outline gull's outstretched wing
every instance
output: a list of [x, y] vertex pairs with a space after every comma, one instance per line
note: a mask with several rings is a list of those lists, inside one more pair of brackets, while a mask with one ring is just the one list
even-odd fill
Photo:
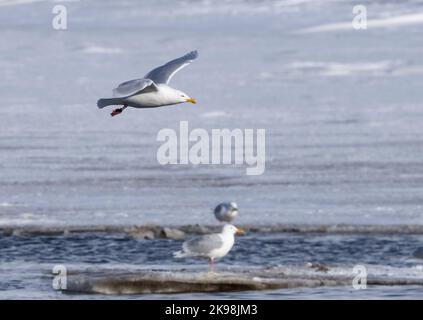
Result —
[[131, 80], [120, 84], [118, 87], [113, 90], [113, 96], [116, 97], [122, 97], [120, 98], [131, 96], [142, 91], [148, 92], [149, 91], [153, 91], [157, 90], [157, 89], [153, 81], [149, 79], [134, 79], [136, 80]]
[[148, 73], [145, 77], [152, 80], [157, 84], [161, 83], [168, 84], [170, 80], [176, 72], [192, 62], [192, 61], [198, 57], [198, 51], [193, 51], [179, 58], [173, 60], [165, 64], [154, 69]]
[[219, 234], [208, 234], [210, 235], [205, 235], [197, 237], [187, 241], [183, 245], [184, 251], [190, 254], [195, 255], [205, 255], [209, 254], [213, 250], [221, 248], [223, 245], [222, 239]]

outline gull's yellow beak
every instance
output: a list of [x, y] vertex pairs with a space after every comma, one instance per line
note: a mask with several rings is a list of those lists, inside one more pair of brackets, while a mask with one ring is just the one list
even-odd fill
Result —
[[191, 103], [196, 104], [196, 100], [192, 98], [188, 98], [190, 99], [186, 99], [186, 102], [190, 102]]
[[235, 234], [237, 235], [241, 235], [245, 234], [245, 231], [243, 229], [239, 228], [237, 228], [237, 230]]

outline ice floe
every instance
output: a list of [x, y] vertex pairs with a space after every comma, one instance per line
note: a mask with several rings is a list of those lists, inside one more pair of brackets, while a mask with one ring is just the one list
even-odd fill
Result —
[[[282, 266], [263, 268], [252, 268], [225, 270], [211, 273], [192, 270], [151, 270], [129, 271], [114, 269], [98, 269], [76, 270], [69, 272], [66, 285], [63, 291], [71, 293], [124, 294], [180, 293], [197, 292], [218, 292], [264, 290], [303, 287], [332, 286], [352, 286], [353, 280], [357, 275], [351, 266], [332, 267], [328, 266], [323, 270], [306, 265], [304, 266]], [[400, 268], [380, 266], [367, 266], [367, 285], [389, 286], [394, 285], [412, 285], [423, 286], [423, 271], [416, 268]]]

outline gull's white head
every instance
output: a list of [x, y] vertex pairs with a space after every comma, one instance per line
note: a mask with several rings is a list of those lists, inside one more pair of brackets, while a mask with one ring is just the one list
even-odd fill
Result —
[[228, 214], [233, 218], [236, 216], [237, 216], [238, 212], [238, 207], [236, 203], [231, 201], [230, 206]]
[[222, 233], [228, 233], [234, 235], [240, 235], [246, 233], [240, 228], [238, 228], [233, 225], [229, 224], [225, 224], [222, 230]]
[[176, 98], [179, 103], [189, 102], [190, 103], [196, 104], [196, 100], [192, 98], [185, 93], [179, 90], [176, 90]]

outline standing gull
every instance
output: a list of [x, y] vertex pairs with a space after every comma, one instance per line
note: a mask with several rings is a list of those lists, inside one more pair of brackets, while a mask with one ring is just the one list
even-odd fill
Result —
[[175, 73], [196, 59], [198, 55], [197, 50], [171, 61], [150, 71], [144, 78], [132, 80], [122, 83], [113, 90], [113, 98], [106, 98], [98, 100], [97, 105], [100, 109], [110, 105], [123, 105], [123, 107], [115, 109], [110, 115], [114, 116], [119, 114], [129, 106], [136, 108], [152, 108], [183, 103], [185, 102], [196, 103], [196, 101], [185, 93], [181, 91], [168, 86], [169, 82]]
[[221, 233], [203, 235], [184, 242], [182, 246], [182, 250], [174, 253], [175, 258], [191, 257], [208, 258], [211, 272], [213, 269], [215, 258], [220, 258], [224, 256], [232, 249], [235, 240], [234, 235], [237, 234], [243, 234], [244, 231], [230, 224], [227, 224], [223, 226]]
[[214, 214], [217, 220], [221, 222], [231, 222], [238, 214], [238, 208], [236, 203], [235, 202], [232, 202], [228, 203], [222, 203], [217, 206], [214, 210]]

